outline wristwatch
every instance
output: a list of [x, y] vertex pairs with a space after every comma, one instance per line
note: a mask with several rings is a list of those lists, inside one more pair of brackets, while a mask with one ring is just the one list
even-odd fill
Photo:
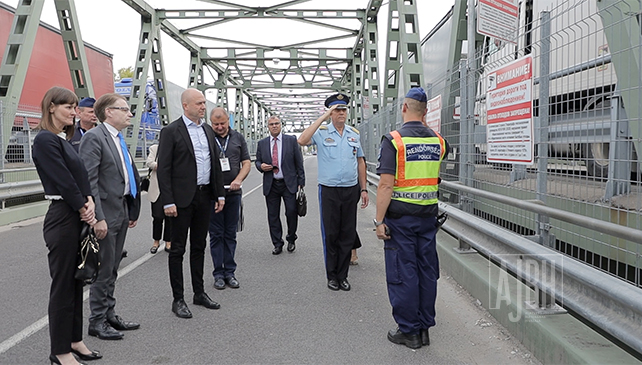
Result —
[[373, 219], [373, 224], [374, 222], [375, 227], [377, 227], [383, 224], [384, 223], [383, 221], [379, 222], [375, 219]]

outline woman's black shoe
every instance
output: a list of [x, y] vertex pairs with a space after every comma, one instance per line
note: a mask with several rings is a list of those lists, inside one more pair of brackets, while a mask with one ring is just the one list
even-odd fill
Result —
[[97, 360], [102, 358], [103, 357], [100, 353], [99, 351], [93, 351], [92, 350], [90, 354], [83, 354], [73, 349], [71, 351], [78, 356], [81, 360], [88, 361]]
[[[61, 363], [58, 358], [54, 355], [50, 354], [49, 359], [50, 360], [52, 365], [57, 364], [57, 365], [61, 365]], [[79, 362], [80, 365], [84, 365], [86, 364], [82, 363]], [[76, 351], [72, 350], [73, 351], [75, 352]], [[83, 356], [85, 356], [84, 354]]]

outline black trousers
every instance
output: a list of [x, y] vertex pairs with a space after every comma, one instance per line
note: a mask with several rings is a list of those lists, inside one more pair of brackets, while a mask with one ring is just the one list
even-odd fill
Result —
[[265, 198], [266, 202], [269, 228], [272, 243], [276, 247], [282, 247], [284, 243], [282, 236], [283, 231], [282, 227], [280, 211], [281, 205], [281, 200], [283, 200], [285, 207], [285, 212], [288, 230], [286, 237], [287, 242], [294, 242], [297, 238], [296, 232], [298, 225], [298, 217], [296, 205], [296, 195], [291, 193], [287, 188], [283, 179], [274, 179], [272, 183], [270, 191]]
[[46, 214], [43, 226], [43, 236], [49, 251], [48, 256], [50, 275], [52, 279], [48, 310], [51, 347], [51, 354], [58, 355], [71, 352], [71, 342], [78, 342], [82, 340], [83, 319], [83, 282], [74, 279], [79, 247], [79, 241], [82, 224], [79, 214], [63, 201], [52, 201]]
[[348, 274], [351, 251], [355, 247], [356, 237], [357, 206], [360, 198], [360, 188], [358, 184], [352, 187], [331, 187], [319, 185], [319, 198], [322, 223], [321, 221], [325, 256], [326, 272], [328, 280], [333, 279], [341, 280], [347, 278]]
[[164, 215], [164, 211], [162, 203], [158, 198], [156, 202], [151, 203], [153, 223], [152, 228], [152, 238], [156, 241], [160, 241], [162, 236], [163, 241], [167, 242], [171, 242], [171, 220]]
[[170, 282], [175, 300], [184, 299], [183, 272], [183, 257], [186, 251], [187, 236], [189, 229], [190, 243], [190, 267], [193, 290], [194, 294], [199, 294], [204, 292], [204, 282], [203, 278], [204, 264], [204, 256], [210, 216], [211, 201], [210, 196], [209, 189], [207, 188], [197, 190], [193, 199], [189, 206], [182, 208], [177, 208], [178, 216], [169, 219], [172, 226], [172, 244], [168, 258]]

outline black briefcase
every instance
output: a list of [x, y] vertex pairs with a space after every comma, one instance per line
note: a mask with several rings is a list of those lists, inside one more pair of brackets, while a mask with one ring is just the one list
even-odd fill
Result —
[[297, 212], [298, 216], [303, 217], [307, 214], [307, 199], [303, 188], [300, 188], [298, 192], [296, 197], [297, 207]]

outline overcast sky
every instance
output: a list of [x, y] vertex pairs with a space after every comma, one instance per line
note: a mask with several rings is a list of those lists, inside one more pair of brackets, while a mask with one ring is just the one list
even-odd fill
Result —
[[[113, 55], [114, 71], [129, 66], [134, 66], [140, 29], [140, 15], [120, 0], [75, 0], [82, 36], [85, 41]], [[184, 48], [163, 34], [162, 40], [166, 77], [170, 81], [184, 87], [187, 83], [189, 64], [189, 54]], [[419, 21], [419, 29], [422, 37], [426, 35], [448, 11], [454, 3], [454, 0], [424, 0], [418, 1]], [[255, 27], [249, 28], [237, 20], [228, 24], [221, 37], [248, 40], [252, 40], [256, 43], [262, 43], [261, 35], [267, 30]], [[369, 0], [328, 0], [320, 1], [315, 0], [308, 2], [292, 6], [297, 9], [308, 8], [318, 9], [365, 8]], [[211, 5], [203, 1], [185, 0], [146, 0], [153, 8], [177, 9], [206, 8]], [[385, 31], [387, 27], [387, 5], [380, 12], [379, 22], [380, 38], [380, 60], [385, 52]], [[46, 0], [41, 20], [58, 28], [53, 0]], [[278, 23], [272, 23], [269, 28], [280, 32], [278, 36], [281, 41], [294, 43], [299, 32], [289, 29], [279, 29]], [[281, 0], [235, 0], [227, 2], [253, 6], [267, 6], [285, 2]], [[0, 0], [15, 8], [19, 0]], [[305, 34], [306, 40], [311, 38], [309, 34]]]

